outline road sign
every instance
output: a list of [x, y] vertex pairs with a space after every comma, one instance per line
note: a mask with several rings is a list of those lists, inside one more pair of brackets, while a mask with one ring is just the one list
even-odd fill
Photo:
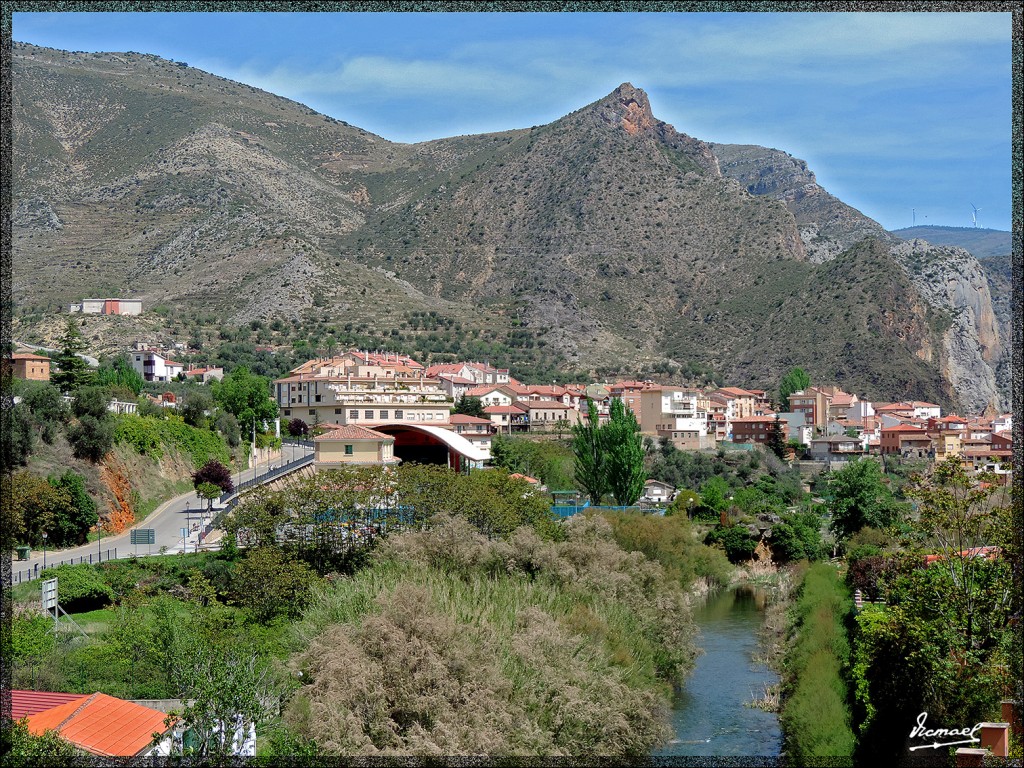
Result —
[[155, 543], [155, 529], [149, 528], [144, 529], [135, 529], [131, 530], [131, 538], [130, 543], [134, 545], [141, 544], [151, 545]]
[[42, 581], [42, 606], [43, 610], [49, 612], [57, 607], [58, 602], [57, 597], [58, 583], [58, 579], [53, 579]]

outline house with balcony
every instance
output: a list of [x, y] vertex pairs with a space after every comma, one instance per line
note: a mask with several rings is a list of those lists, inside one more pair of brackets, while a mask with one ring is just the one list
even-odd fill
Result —
[[517, 407], [526, 409], [530, 431], [543, 431], [547, 432], [556, 431], [560, 428], [567, 431], [575, 424], [580, 421], [581, 415], [579, 411], [572, 407], [559, 401], [551, 401], [540, 400], [536, 401], [520, 401], [516, 403]]
[[508, 434], [515, 432], [524, 432], [529, 430], [530, 425], [528, 412], [525, 405], [496, 405], [485, 407], [484, 412], [494, 425], [496, 431]]
[[825, 462], [830, 465], [855, 460], [864, 455], [865, 451], [864, 446], [860, 438], [856, 438], [843, 435], [836, 435], [827, 437], [812, 439], [810, 445], [810, 454], [813, 460]]
[[452, 414], [449, 418], [450, 427], [455, 433], [460, 435], [482, 451], [486, 452], [488, 459], [490, 458], [492, 442], [496, 429], [491, 419], [471, 416], [463, 414]]
[[884, 455], [896, 455], [905, 458], [929, 458], [932, 450], [932, 443], [927, 431], [920, 427], [908, 424], [899, 424], [888, 427], [882, 427], [880, 441], [880, 452]]
[[173, 360], [158, 351], [151, 349], [147, 350], [139, 350], [132, 352], [129, 356], [133, 368], [142, 375], [144, 380], [152, 382], [168, 382], [177, 378], [185, 369], [184, 364]]
[[[776, 420], [774, 416], [751, 416], [749, 417], [733, 419], [731, 423], [732, 429], [732, 443], [749, 443], [768, 444], [775, 427]], [[784, 432], [787, 424], [780, 419]]]
[[426, 377], [422, 366], [408, 357], [389, 353], [350, 352], [330, 359], [322, 358], [310, 361], [292, 370], [290, 375], [273, 381], [273, 395], [284, 419], [300, 418], [308, 424], [335, 424], [371, 427], [383, 424], [418, 424], [446, 426], [454, 399], [442, 388], [439, 380]]

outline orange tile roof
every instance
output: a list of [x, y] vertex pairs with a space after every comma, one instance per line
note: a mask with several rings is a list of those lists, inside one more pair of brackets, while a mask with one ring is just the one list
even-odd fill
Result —
[[13, 720], [17, 721], [27, 716], [73, 701], [86, 698], [86, 694], [77, 694], [20, 690], [12, 690], [12, 710], [11, 715]]
[[540, 481], [535, 478], [519, 473], [513, 473], [508, 476], [511, 478], [522, 479], [531, 484], [540, 484]]
[[50, 361], [50, 358], [30, 353], [16, 353], [11, 356], [11, 360], [27, 360]]
[[453, 424], [490, 424], [492, 420], [484, 418], [476, 417], [464, 414], [451, 414], [448, 421]]
[[485, 413], [492, 414], [510, 414], [519, 415], [527, 413], [524, 408], [514, 405], [510, 405], [508, 406], [490, 406], [483, 409]]
[[78, 699], [29, 716], [28, 726], [31, 733], [41, 735], [48, 730], [57, 731], [64, 740], [90, 753], [105, 756], [136, 756], [151, 744], [153, 733], [166, 731], [165, 713], [137, 704], [100, 693], [95, 693], [84, 700]]
[[315, 441], [328, 440], [346, 440], [369, 439], [391, 439], [391, 436], [378, 431], [357, 425], [343, 425], [331, 431], [314, 438]]
[[755, 396], [753, 392], [734, 387], [724, 387], [719, 389], [715, 392], [722, 393], [734, 397], [751, 397]]

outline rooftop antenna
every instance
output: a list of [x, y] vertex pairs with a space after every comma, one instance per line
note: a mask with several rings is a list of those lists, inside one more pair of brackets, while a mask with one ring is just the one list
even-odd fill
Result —
[[972, 203], [972, 208], [973, 210], [972, 215], [972, 219], [975, 229], [978, 225], [976, 216], [977, 212], [982, 209], [978, 208]]

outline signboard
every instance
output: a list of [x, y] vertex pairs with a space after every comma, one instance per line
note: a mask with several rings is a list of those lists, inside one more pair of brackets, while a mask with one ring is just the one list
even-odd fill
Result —
[[180, 534], [183, 539], [186, 539], [188, 534], [188, 529], [185, 527], [181, 527], [180, 530]]
[[58, 579], [53, 579], [42, 581], [42, 607], [44, 611], [49, 612], [56, 609], [58, 604], [57, 596], [58, 588]]
[[134, 529], [130, 531], [131, 537], [130, 543], [134, 545], [141, 544], [151, 545], [155, 544], [155, 529], [149, 528], [144, 529]]

